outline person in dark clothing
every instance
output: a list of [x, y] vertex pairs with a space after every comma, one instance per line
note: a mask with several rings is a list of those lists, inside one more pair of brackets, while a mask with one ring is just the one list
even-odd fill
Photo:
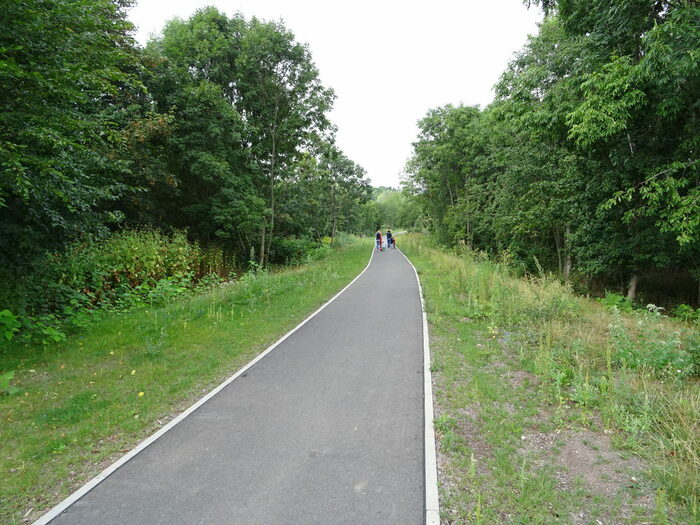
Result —
[[375, 235], [375, 247], [377, 251], [381, 251], [382, 249], [382, 234], [380, 230], [378, 230]]
[[393, 236], [390, 230], [388, 228], [386, 236], [387, 242], [387, 248], [391, 248], [394, 247], [393, 244]]

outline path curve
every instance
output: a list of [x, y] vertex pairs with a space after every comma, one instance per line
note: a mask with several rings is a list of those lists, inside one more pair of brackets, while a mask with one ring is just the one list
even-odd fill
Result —
[[52, 520], [51, 524], [265, 524], [425, 524], [423, 320], [417, 280], [412, 266], [398, 250], [376, 252], [364, 273], [350, 286], [258, 362], [124, 464]]

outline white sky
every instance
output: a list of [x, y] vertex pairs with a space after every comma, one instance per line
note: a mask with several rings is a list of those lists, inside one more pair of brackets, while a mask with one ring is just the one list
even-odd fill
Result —
[[214, 5], [230, 16], [237, 12], [267, 20], [283, 20], [299, 41], [307, 43], [325, 86], [333, 88], [337, 97], [330, 118], [338, 128], [337, 143], [347, 156], [366, 169], [373, 185], [399, 186], [399, 178], [417, 135], [417, 122], [431, 108], [447, 104], [487, 105], [493, 98], [492, 88], [514, 53], [524, 45], [527, 35], [536, 33], [536, 24], [543, 18], [539, 9], [526, 9], [521, 0], [434, 0], [430, 1], [360, 0], [337, 2], [328, 0], [139, 0], [128, 16], [137, 27], [136, 39], [144, 45], [151, 33], [159, 33], [166, 21], [174, 17], [187, 18], [199, 7]]

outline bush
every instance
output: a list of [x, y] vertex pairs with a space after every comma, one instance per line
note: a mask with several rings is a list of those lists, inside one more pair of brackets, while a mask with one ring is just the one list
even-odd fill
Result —
[[210, 275], [216, 275], [223, 280], [228, 279], [231, 275], [236, 267], [236, 256], [226, 252], [221, 246], [215, 245], [209, 245], [200, 249], [200, 254], [195, 267], [195, 279], [198, 280]]
[[348, 233], [342, 232], [337, 232], [335, 238], [324, 237], [323, 244], [334, 245], [332, 246], [339, 247], [346, 246], [352, 244], [355, 240], [355, 236]]
[[0, 313], [0, 339], [7, 341], [10, 341], [19, 330], [21, 326], [21, 322], [10, 310], [2, 310]]
[[27, 314], [64, 313], [67, 307], [73, 309], [104, 307], [120, 303], [138, 287], [153, 287], [159, 281], [168, 277], [187, 274], [193, 270], [199, 258], [200, 250], [198, 245], [188, 242], [183, 232], [176, 232], [169, 236], [153, 230], [117, 232], [106, 240], [74, 243], [64, 253], [48, 255], [43, 262], [41, 273], [36, 272], [24, 283], [29, 300], [26, 306]]
[[[220, 247], [215, 245], [202, 248], [196, 243], [189, 242], [184, 232], [177, 231], [169, 235], [153, 230], [125, 230], [100, 241], [90, 240], [73, 243], [64, 252], [47, 254], [22, 276], [0, 275], [0, 305], [4, 308], [0, 312], [0, 344], [9, 341], [17, 334], [23, 338], [46, 344], [65, 340], [65, 329], [81, 329], [100, 311], [106, 309], [125, 310], [144, 305], [160, 305], [192, 291], [211, 289], [234, 275], [231, 270], [236, 261]], [[330, 250], [329, 245], [308, 239], [289, 237], [274, 239], [271, 250], [271, 262], [281, 264], [299, 264], [320, 258]]]
[[630, 312], [633, 310], [633, 306], [631, 302], [628, 298], [616, 293], [607, 292], [604, 298], [598, 300], [608, 309], [613, 310], [617, 310], [623, 312]]
[[697, 347], [693, 341], [684, 339], [680, 332], [661, 331], [653, 323], [653, 316], [640, 311], [636, 312], [638, 319], [634, 332], [627, 328], [618, 313], [615, 321], [609, 325], [610, 335], [615, 352], [614, 359], [619, 366], [630, 369], [649, 372], [658, 377], [669, 376], [683, 378], [696, 376], [699, 372], [698, 363]]
[[63, 331], [68, 325], [78, 329], [86, 324], [95, 310], [102, 308], [126, 309], [143, 304], [160, 304], [197, 287], [207, 288], [223, 280], [219, 275], [211, 275], [212, 272], [224, 272], [231, 262], [220, 248], [212, 247], [203, 252], [197, 244], [188, 241], [184, 232], [174, 232], [170, 236], [154, 230], [130, 230], [116, 233], [104, 240], [75, 242], [65, 252], [47, 254], [23, 277], [4, 276], [5, 288], [0, 291], [0, 300], [12, 309], [0, 311], [0, 330], [4, 340], [9, 341], [21, 328], [23, 337], [47, 344], [64, 340]]
[[270, 250], [270, 261], [274, 264], [300, 264], [318, 259], [327, 253], [328, 249], [328, 245], [319, 243], [308, 238], [286, 237], [274, 239]]
[[674, 308], [671, 312], [672, 316], [677, 318], [686, 322], [693, 322], [700, 321], [700, 309], [696, 309], [686, 304], [681, 304]]

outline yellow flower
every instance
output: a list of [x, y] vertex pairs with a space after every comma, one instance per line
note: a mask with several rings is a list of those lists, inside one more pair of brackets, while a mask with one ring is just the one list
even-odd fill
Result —
[[138, 397], [142, 397], [144, 396], [144, 392], [139, 392], [138, 395]]

